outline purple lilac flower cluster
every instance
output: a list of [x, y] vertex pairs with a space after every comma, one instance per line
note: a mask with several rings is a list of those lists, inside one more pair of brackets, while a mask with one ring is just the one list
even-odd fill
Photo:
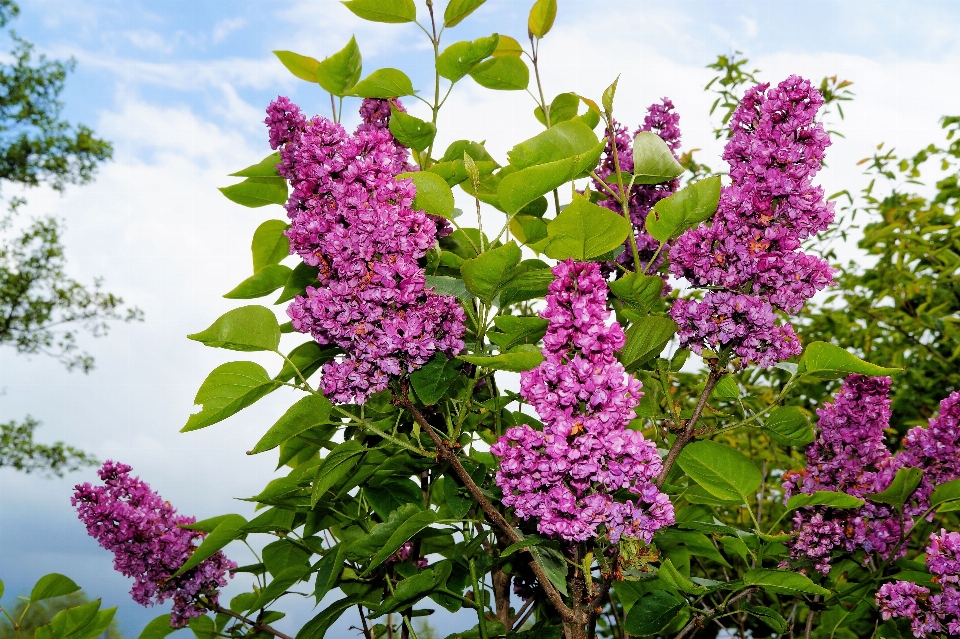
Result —
[[[800, 352], [799, 340], [790, 324], [777, 325], [774, 310], [797, 313], [807, 299], [833, 282], [832, 270], [825, 260], [799, 251], [801, 241], [827, 228], [833, 219], [833, 204], [825, 201], [822, 188], [812, 183], [830, 143], [829, 135], [814, 118], [824, 100], [809, 81], [792, 75], [772, 90], [765, 83], [748, 90], [731, 119], [731, 136], [722, 155], [730, 166], [731, 184], [723, 188], [718, 208], [710, 225], [704, 224], [683, 234], [670, 251], [671, 272], [690, 281], [696, 287], [711, 287], [701, 300], [677, 301], [670, 314], [679, 323], [681, 344], [694, 350], [730, 348], [737, 357], [765, 368]], [[736, 315], [730, 314], [730, 306], [738, 308]]]
[[945, 632], [950, 636], [960, 636], [960, 533], [941, 530], [940, 535], [932, 533], [926, 554], [926, 565], [942, 591], [931, 596], [929, 588], [905, 581], [883, 584], [875, 597], [883, 619], [900, 618], [910, 619], [913, 634], [919, 638]]
[[[800, 471], [791, 471], [785, 474], [783, 483], [785, 500], [796, 494], [810, 494], [820, 490], [843, 492], [860, 498], [884, 490], [893, 479], [891, 452], [885, 447], [883, 430], [888, 427], [891, 414], [889, 392], [891, 381], [889, 377], [872, 378], [859, 375], [850, 375], [832, 401], [818, 410], [817, 438], [807, 449], [807, 467]], [[825, 574], [829, 571], [834, 550], [855, 551], [859, 549], [887, 558], [901, 537], [899, 519], [889, 507], [868, 501], [859, 509], [839, 509], [817, 506], [799, 509], [794, 515], [794, 527], [797, 535], [790, 543], [791, 556], [797, 560], [812, 560], [816, 569]]]
[[[542, 349], [546, 359], [535, 369], [521, 373], [521, 394], [535, 408], [544, 425], [542, 431], [525, 424], [510, 428], [490, 450], [501, 460], [496, 480], [504, 494], [503, 503], [524, 519], [537, 517], [539, 532], [572, 542], [598, 537], [601, 525], [612, 543], [624, 535], [650, 542], [655, 531], [674, 522], [673, 505], [654, 483], [663, 466], [654, 444], [627, 427], [641, 396], [641, 382], [626, 373], [614, 354], [626, 341], [619, 323], [607, 324], [607, 289], [598, 264], [567, 261], [557, 264], [542, 317], [550, 322]], [[638, 496], [625, 502], [614, 501], [612, 493], [623, 488]]]
[[108, 460], [97, 473], [105, 485], [96, 486], [86, 483], [76, 486], [72, 501], [90, 536], [98, 540], [102, 547], [114, 553], [114, 568], [122, 574], [135, 580], [131, 593], [134, 601], [145, 606], [172, 599], [171, 627], [184, 627], [190, 618], [201, 616], [206, 611], [199, 598], [203, 597], [213, 604], [217, 603], [219, 589], [227, 584], [227, 575], [238, 566], [219, 551], [193, 568], [178, 576], [173, 576], [197, 548], [193, 543], [201, 540], [203, 533], [183, 529], [178, 526], [195, 522], [195, 518], [176, 515], [176, 510], [139, 478], [130, 476], [131, 466]]
[[930, 497], [936, 486], [960, 477], [960, 390], [941, 401], [939, 415], [929, 420], [928, 428], [916, 427], [908, 432], [903, 441], [904, 451], [897, 455], [897, 467], [916, 467], [924, 470], [920, 485], [905, 507], [905, 513], [912, 516], [920, 515], [926, 512], [930, 504]]
[[960, 478], [960, 392], [955, 392], [941, 402], [939, 414], [931, 419], [928, 426], [912, 428], [904, 439], [904, 450], [894, 457], [885, 446], [883, 432], [890, 420], [889, 379], [850, 375], [832, 402], [818, 410], [817, 438], [807, 449], [807, 468], [786, 473], [783, 481], [785, 500], [796, 494], [810, 494], [820, 490], [839, 491], [862, 498], [888, 489], [899, 468], [919, 468], [924, 471], [921, 483], [905, 505], [903, 525], [892, 508], [868, 500], [862, 508], [842, 510], [820, 506], [799, 509], [793, 517], [797, 536], [790, 542], [792, 558], [799, 560], [813, 559], [816, 569], [827, 574], [835, 550], [854, 552], [860, 550], [886, 560], [899, 545], [898, 557], [907, 550], [900, 540], [913, 529], [915, 518], [928, 512], [932, 491], [940, 484]]
[[[660, 136], [675, 155], [680, 146], [679, 114], [674, 112], [674, 104], [667, 98], [662, 98], [661, 103], [655, 103], [648, 107], [643, 124], [630, 136], [626, 127], [613, 120], [613, 131], [608, 131], [606, 146], [596, 173], [611, 190], [617, 192], [615, 155], [622, 173], [633, 173], [633, 140], [639, 132], [653, 132]], [[666, 183], [654, 185], [634, 185], [630, 191], [629, 204], [630, 217], [634, 227], [639, 257], [645, 268], [653, 258], [660, 244], [645, 231], [645, 221], [649, 212], [657, 202], [673, 194], [679, 188], [679, 178]], [[622, 215], [621, 207], [615, 200], [599, 200], [599, 205]], [[625, 252], [616, 259], [622, 264], [629, 264], [633, 259], [628, 241]], [[599, 193], [607, 194], [607, 189], [594, 179], [594, 187]], [[659, 257], [657, 267], [663, 260]]]
[[278, 173], [289, 180], [293, 190], [286, 207], [292, 225], [287, 232], [292, 248], [308, 265], [319, 268], [318, 283], [293, 301], [287, 311], [296, 330], [309, 333], [321, 344], [334, 344], [347, 354], [323, 365], [323, 389], [331, 401], [363, 403], [370, 394], [386, 389], [391, 375], [399, 375], [422, 367], [437, 351], [452, 357], [464, 348], [464, 311], [454, 297], [438, 295], [426, 286], [425, 273], [419, 262], [436, 243], [439, 229], [431, 216], [411, 206], [416, 193], [413, 181], [394, 177], [412, 168], [407, 161], [409, 151], [394, 140], [388, 128], [390, 110], [388, 102], [365, 100], [361, 110], [364, 121], [352, 136], [339, 125], [318, 115], [307, 121], [297, 106], [281, 96], [268, 107], [266, 120], [272, 148], [281, 148]]

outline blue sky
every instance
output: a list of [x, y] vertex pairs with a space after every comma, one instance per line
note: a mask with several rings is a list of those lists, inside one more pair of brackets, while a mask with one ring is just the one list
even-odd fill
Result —
[[[202, 518], [226, 512], [248, 513], [246, 504], [231, 499], [253, 494], [272, 477], [274, 457], [243, 455], [293, 399], [279, 392], [224, 423], [186, 436], [177, 432], [192, 410], [192, 396], [207, 373], [228, 358], [184, 338], [236, 305], [219, 297], [249, 273], [249, 237], [265, 216], [283, 217], [283, 210], [248, 210], [229, 203], [215, 189], [233, 181], [224, 175], [259, 160], [269, 152], [262, 123], [264, 106], [279, 93], [289, 95], [311, 113], [328, 105], [318, 88], [290, 77], [269, 51], [287, 49], [318, 57], [331, 54], [356, 33], [367, 72], [386, 65], [405, 69], [420, 89], [430, 86], [429, 50], [417, 27], [363, 23], [334, 1], [166, 0], [24, 0], [15, 29], [51, 57], [75, 57], [78, 63], [65, 92], [67, 118], [90, 125], [116, 145], [116, 155], [93, 184], [59, 195], [43, 190], [30, 191], [27, 215], [54, 214], [66, 219], [71, 274], [85, 281], [103, 275], [109, 288], [146, 311], [146, 323], [118, 327], [109, 338], [89, 342], [99, 366], [90, 376], [65, 372], [52, 360], [20, 357], [0, 349], [0, 421], [32, 415], [45, 422], [37, 435], [42, 441], [67, 440], [101, 457], [124, 460], [183, 512]], [[548, 95], [572, 90], [595, 97], [621, 72], [617, 108], [620, 120], [636, 125], [648, 104], [666, 94], [678, 104], [686, 149], [701, 148], [704, 162], [719, 168], [719, 145], [712, 139], [706, 66], [718, 54], [741, 50], [774, 82], [793, 72], [815, 79], [834, 74], [855, 81], [856, 101], [851, 104], [821, 178], [828, 192], [860, 189], [864, 182], [855, 163], [883, 140], [909, 152], [939, 138], [939, 116], [960, 113], [958, 46], [960, 7], [956, 2], [855, 0], [777, 2], [561, 0], [558, 22], [541, 47]], [[119, 605], [122, 627], [132, 636], [160, 610], [144, 610], [130, 601], [128, 581], [112, 572], [110, 556], [86, 536], [68, 503], [72, 484], [93, 478], [90, 471], [51, 481], [0, 468], [0, 573], [9, 594], [22, 593], [45, 572], [63, 571], [110, 605]], [[500, 158], [512, 144], [538, 132], [529, 95], [487, 92], [466, 80], [454, 93], [440, 120], [440, 140], [483, 139]], [[491, 0], [472, 17], [447, 35], [447, 42], [499, 32], [523, 38], [527, 2]], [[310, 616], [310, 605], [299, 601], [280, 627], [293, 631]], [[230, 550], [241, 564], [248, 561], [239, 548]], [[335, 636], [348, 636], [348, 621]]]

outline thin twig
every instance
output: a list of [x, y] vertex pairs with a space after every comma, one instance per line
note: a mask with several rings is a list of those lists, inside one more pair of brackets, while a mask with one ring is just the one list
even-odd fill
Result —
[[694, 616], [674, 639], [682, 639], [693, 631], [696, 627], [702, 627], [703, 622], [709, 617], [718, 612], [723, 612], [733, 603], [749, 595], [758, 590], [757, 588], [751, 587], [739, 593], [720, 605], [714, 608], [707, 608], [701, 613]]
[[[450, 464], [454, 473], [481, 507], [488, 520], [494, 525], [499, 528], [511, 543], [518, 543], [524, 539], [509, 523], [482, 492], [460, 461], [457, 455], [448, 442], [439, 435], [409, 399], [407, 387], [402, 387], [400, 395], [395, 395], [394, 403], [408, 411], [424, 432], [431, 438], [437, 449], [438, 458]], [[537, 577], [548, 598], [565, 621], [570, 622], [575, 621], [574, 611], [565, 604], [559, 592], [550, 581], [542, 567], [531, 555], [530, 567]]]
[[206, 606], [215, 612], [226, 615], [249, 625], [256, 631], [265, 633], [281, 639], [294, 639], [291, 637], [281, 632], [262, 622], [252, 620], [229, 609], [222, 607], [221, 605], [208, 602], [204, 602]]
[[708, 377], [702, 393], [691, 417], [687, 422], [683, 429], [677, 436], [668, 454], [663, 463], [663, 467], [657, 482], [657, 487], [662, 487], [672, 467], [684, 446], [694, 439], [695, 429], [709, 398], [711, 392], [726, 371], [724, 368], [713, 368]]

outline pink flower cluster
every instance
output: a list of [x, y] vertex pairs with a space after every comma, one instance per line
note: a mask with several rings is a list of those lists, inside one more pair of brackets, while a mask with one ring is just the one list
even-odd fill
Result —
[[[675, 155], [680, 145], [679, 115], [673, 111], [674, 105], [670, 99], [662, 98], [661, 102], [649, 106], [643, 124], [630, 136], [626, 127], [614, 121], [613, 131], [607, 131], [606, 146], [596, 173], [610, 189], [618, 193], [614, 156], [614, 143], [621, 172], [633, 173], [633, 140], [639, 132], [653, 132], [660, 136]], [[654, 185], [634, 185], [630, 192], [629, 209], [631, 220], [634, 226], [639, 256], [642, 263], [646, 268], [659, 247], [659, 242], [645, 231], [645, 221], [649, 212], [657, 202], [673, 194], [679, 188], [679, 178], [666, 183]], [[612, 199], [598, 201], [599, 205], [622, 215], [621, 206]], [[622, 264], [632, 263], [631, 248], [627, 242], [625, 251], [616, 260]], [[594, 188], [600, 193], [608, 195], [606, 188], [594, 179]], [[663, 260], [658, 258], [658, 265]]]
[[[898, 557], [905, 553], [906, 545], [899, 542], [913, 528], [915, 518], [926, 513], [930, 505], [930, 496], [937, 485], [960, 478], [960, 392], [955, 392], [941, 402], [939, 415], [930, 420], [928, 427], [915, 427], [904, 438], [904, 450], [894, 457], [885, 446], [883, 432], [890, 420], [889, 379], [850, 375], [832, 402], [818, 410], [817, 438], [807, 449], [807, 466], [804, 470], [788, 472], [784, 477], [785, 500], [795, 494], [810, 494], [820, 490], [844, 492], [867, 500], [863, 508], [841, 509], [818, 506], [799, 509], [793, 518], [797, 536], [790, 543], [792, 556], [799, 561], [812, 559], [816, 568], [826, 575], [835, 551], [855, 552], [859, 550], [887, 559], [899, 544]], [[885, 491], [901, 468], [919, 468], [924, 470], [921, 483], [905, 505], [903, 528], [893, 507], [869, 501], [867, 496]]]
[[[542, 432], [526, 424], [510, 428], [490, 450], [501, 460], [495, 479], [503, 492], [503, 503], [524, 519], [537, 518], [539, 532], [572, 542], [598, 537], [601, 525], [612, 543], [624, 535], [650, 542], [655, 531], [674, 522], [672, 502], [653, 483], [663, 467], [655, 446], [638, 432], [627, 428], [641, 395], [641, 382], [626, 373], [614, 354], [624, 343], [624, 334], [618, 322], [607, 324], [607, 288], [596, 263], [579, 263], [569, 260], [556, 265], [542, 317], [549, 320], [543, 351], [546, 358], [537, 368], [521, 373], [521, 394], [536, 410], [544, 425]], [[637, 497], [620, 503], [611, 495], [624, 488]]]
[[131, 594], [135, 602], [145, 606], [172, 599], [171, 627], [184, 627], [190, 618], [202, 616], [206, 610], [200, 600], [203, 596], [213, 604], [217, 603], [219, 589], [227, 584], [227, 574], [238, 566], [219, 551], [182, 575], [173, 576], [196, 550], [195, 542], [202, 540], [203, 533], [183, 529], [178, 526], [195, 522], [195, 518], [176, 515], [176, 510], [139, 478], [130, 476], [131, 466], [108, 460], [97, 473], [105, 485], [93, 486], [89, 483], [76, 486], [72, 501], [90, 536], [98, 540], [102, 547], [114, 553], [114, 568], [122, 574], [135, 579]]
[[[800, 344], [791, 324], [777, 325], [774, 310], [796, 313], [810, 297], [833, 282], [831, 267], [822, 259], [799, 251], [801, 241], [827, 228], [833, 219], [833, 204], [825, 201], [822, 188], [812, 183], [831, 140], [815, 116], [824, 100], [808, 80], [792, 75], [772, 90], [765, 83], [748, 90], [731, 119], [731, 134], [723, 156], [730, 166], [731, 184], [723, 188], [718, 208], [710, 225], [704, 224], [683, 234], [670, 251], [671, 273], [689, 280], [695, 287], [711, 287], [701, 300], [677, 301], [670, 314], [679, 323], [681, 343], [693, 350], [729, 348], [740, 359], [765, 368], [800, 352]], [[738, 311], [736, 318], [728, 312], [733, 298]], [[730, 328], [730, 319], [744, 328]]]
[[365, 101], [361, 110], [364, 121], [352, 136], [338, 124], [317, 115], [308, 122], [296, 106], [281, 96], [268, 107], [266, 120], [272, 148], [281, 148], [280, 175], [290, 181], [292, 192], [286, 207], [292, 225], [287, 232], [292, 248], [308, 265], [319, 268], [318, 283], [293, 301], [287, 311], [296, 330], [309, 333], [320, 343], [336, 345], [346, 354], [323, 365], [323, 389], [331, 401], [363, 403], [370, 394], [386, 389], [391, 376], [405, 374], [422, 366], [438, 352], [453, 356], [464, 348], [464, 311], [454, 297], [437, 295], [427, 285], [420, 261], [436, 243], [438, 230], [433, 218], [411, 206], [416, 193], [413, 181], [394, 177], [408, 170], [408, 150], [397, 143], [387, 129], [390, 111], [387, 101]]
[[945, 632], [950, 636], [960, 636], [960, 533], [941, 530], [940, 535], [932, 534], [926, 553], [926, 565], [940, 588], [940, 592], [931, 596], [929, 588], [905, 581], [900, 581], [883, 584], [875, 597], [883, 619], [900, 618], [910, 619], [913, 634], [919, 638]]

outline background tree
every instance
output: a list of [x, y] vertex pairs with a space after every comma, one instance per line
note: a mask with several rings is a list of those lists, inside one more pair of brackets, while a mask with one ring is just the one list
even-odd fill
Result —
[[[63, 222], [51, 215], [28, 221], [19, 221], [17, 213], [25, 201], [21, 196], [8, 197], [8, 212], [0, 218], [0, 344], [11, 347], [21, 354], [45, 354], [55, 357], [70, 370], [91, 371], [95, 360], [78, 346], [78, 335], [84, 331], [96, 337], [105, 335], [112, 320], [141, 320], [142, 311], [123, 307], [123, 299], [102, 290], [101, 280], [86, 285], [67, 276], [62, 240]], [[83, 184], [92, 180], [99, 164], [112, 157], [112, 145], [96, 136], [88, 126], [71, 124], [62, 118], [64, 105], [60, 97], [68, 74], [75, 67], [75, 60], [51, 60], [35, 54], [33, 45], [10, 30], [7, 34], [12, 44], [11, 62], [0, 66], [0, 186], [27, 187], [46, 185], [60, 192], [69, 184]], [[49, 446], [33, 444], [32, 435], [39, 422], [28, 417], [24, 422], [0, 424], [0, 465], [27, 471], [45, 469], [56, 474], [89, 461], [82, 453], [60, 443]], [[11, 0], [0, 0], [0, 28], [19, 14], [19, 7]]]

